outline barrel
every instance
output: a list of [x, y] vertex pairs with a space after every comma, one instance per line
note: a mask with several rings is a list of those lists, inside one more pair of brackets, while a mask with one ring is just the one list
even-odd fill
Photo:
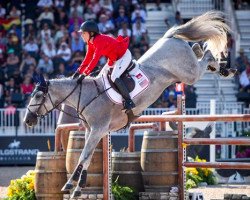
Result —
[[143, 137], [141, 153], [141, 163], [143, 180], [145, 191], [150, 192], [165, 192], [170, 190], [174, 186], [178, 186], [178, 137], [169, 131], [145, 131]]
[[[103, 158], [102, 143], [102, 139], [97, 146], [93, 155], [90, 165], [88, 169], [87, 181], [85, 190], [89, 190], [93, 189], [93, 191], [97, 191], [102, 190], [103, 184]], [[84, 147], [85, 141], [85, 135], [84, 131], [70, 131], [68, 142], [68, 145], [66, 155], [66, 169], [68, 174], [72, 174], [79, 161], [79, 158]]]
[[67, 180], [65, 164], [65, 160], [66, 156], [65, 152], [38, 152], [37, 157], [35, 171], [35, 186], [34, 184], [36, 199], [39, 200], [59, 200], [63, 199], [63, 192], [61, 192], [61, 188], [63, 187]]
[[141, 171], [140, 156], [141, 152], [112, 152], [112, 178], [114, 182], [117, 178], [119, 175], [118, 182], [121, 185], [133, 187], [138, 192], [143, 192], [144, 190]]

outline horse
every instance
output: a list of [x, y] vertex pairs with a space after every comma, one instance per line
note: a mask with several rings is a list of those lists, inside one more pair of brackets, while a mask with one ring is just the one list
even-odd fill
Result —
[[[177, 82], [182, 82], [188, 85], [192, 85], [199, 80], [210, 66], [214, 68], [214, 72], [219, 72], [220, 67], [217, 61], [222, 52], [226, 53], [227, 34], [230, 30], [224, 20], [222, 12], [216, 11], [210, 11], [189, 21], [185, 24], [171, 28], [140, 58], [136, 62], [149, 79], [150, 83], [148, 87], [139, 95], [133, 98], [136, 106], [132, 111], [135, 115], [139, 115], [143, 110], [156, 101], [164, 90], [170, 85]], [[36, 86], [26, 110], [24, 121], [28, 126], [32, 126], [36, 125], [38, 118], [42, 117], [63, 103], [76, 109], [86, 129], [85, 138], [85, 146], [80, 156], [78, 164], [73, 173], [62, 189], [62, 191], [68, 191], [74, 188], [71, 198], [73, 198], [81, 195], [81, 189], [86, 186], [87, 171], [94, 151], [101, 138], [110, 132], [118, 130], [127, 125], [128, 117], [121, 104], [117, 104], [110, 100], [103, 85], [102, 78], [105, 72], [102, 70], [97, 77], [86, 77], [79, 85], [75, 79], [70, 77], [45, 81], [42, 75], [40, 81]], [[205, 42], [206, 46], [203, 57], [198, 60], [188, 41], [194, 42], [199, 41]], [[73, 182], [77, 182], [75, 189]]]

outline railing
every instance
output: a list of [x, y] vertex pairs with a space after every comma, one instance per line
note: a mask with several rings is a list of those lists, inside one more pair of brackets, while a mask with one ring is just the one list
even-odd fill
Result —
[[[23, 120], [25, 113], [25, 108], [20, 109], [0, 109], [0, 136], [19, 135], [25, 136], [26, 135], [54, 135], [55, 129], [57, 126], [57, 122], [59, 111], [55, 110], [43, 119], [39, 120], [37, 125], [31, 128], [27, 127], [23, 122]], [[233, 136], [237, 133], [240, 133], [243, 129], [250, 129], [250, 123], [238, 123], [240, 122], [235, 123], [229, 122], [230, 123], [220, 122], [215, 125], [216, 127], [217, 133], [222, 133], [227, 132], [228, 136]], [[243, 113], [243, 107], [243, 103], [216, 103], [216, 114], [234, 114], [238, 113], [239, 114]], [[186, 115], [191, 115], [210, 114], [210, 103], [198, 103], [196, 108], [192, 108], [186, 109]], [[168, 112], [172, 110], [168, 108], [149, 108], [143, 111], [142, 115], [160, 115], [164, 112]], [[124, 134], [124, 133], [128, 134], [128, 129], [124, 129], [117, 132], [112, 133], [115, 134]], [[244, 113], [250, 113], [250, 109], [245, 109]]]

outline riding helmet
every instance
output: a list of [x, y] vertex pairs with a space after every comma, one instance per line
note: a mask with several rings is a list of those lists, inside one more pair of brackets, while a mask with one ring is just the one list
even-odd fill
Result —
[[99, 29], [97, 23], [93, 21], [89, 20], [84, 22], [83, 22], [80, 27], [80, 30], [77, 32], [90, 32], [99, 33]]

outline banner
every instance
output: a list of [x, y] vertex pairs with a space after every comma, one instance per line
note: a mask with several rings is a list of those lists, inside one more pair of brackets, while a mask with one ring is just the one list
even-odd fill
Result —
[[0, 165], [35, 165], [37, 152], [42, 151], [49, 151], [49, 149], [54, 152], [54, 136], [16, 136], [18, 137], [2, 136], [4, 137], [0, 137]]

